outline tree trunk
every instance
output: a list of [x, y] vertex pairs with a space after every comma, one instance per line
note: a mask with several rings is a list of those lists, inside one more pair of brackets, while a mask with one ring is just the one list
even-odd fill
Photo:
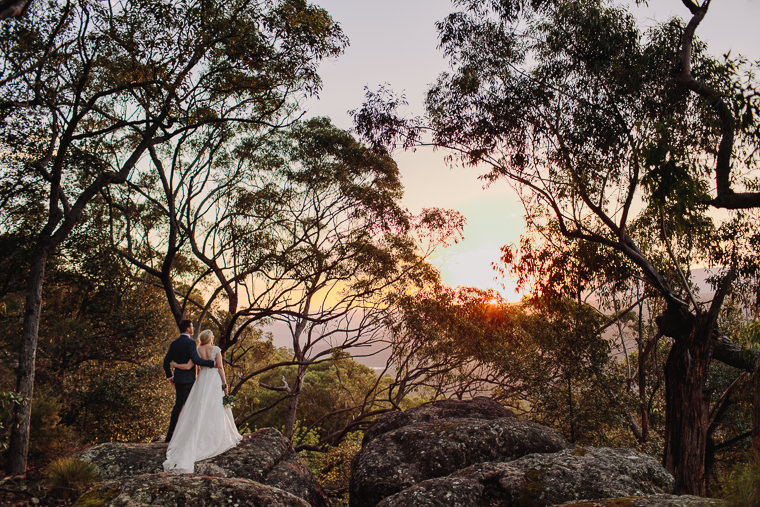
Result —
[[14, 406], [8, 453], [8, 470], [12, 475], [23, 474], [26, 470], [29, 439], [31, 408], [34, 388], [36, 355], [41, 307], [43, 282], [48, 251], [43, 248], [37, 248], [32, 255], [28, 287], [26, 297], [21, 342], [17, 372], [17, 381], [16, 392], [23, 397], [22, 401]]
[[753, 415], [752, 438], [752, 448], [756, 456], [760, 457], [760, 361], [755, 370], [753, 377], [753, 389], [754, 393], [753, 400]]
[[303, 380], [307, 369], [305, 365], [299, 364], [295, 381], [295, 385], [291, 388], [286, 421], [284, 431], [284, 436], [292, 442], [293, 435], [296, 421], [297, 410], [301, 389], [303, 385]]
[[4, 0], [0, 2], [0, 19], [4, 19], [16, 17], [21, 17], [26, 11], [31, 3], [31, 0]]
[[666, 418], [664, 466], [675, 476], [675, 492], [681, 494], [703, 495], [705, 491], [705, 462], [707, 450], [709, 423], [709, 396], [706, 392], [705, 385], [711, 354], [710, 330], [705, 329], [705, 317], [698, 317], [691, 331], [688, 335], [675, 340], [665, 366], [666, 388]]
[[567, 377], [567, 388], [568, 408], [569, 422], [570, 426], [569, 431], [569, 439], [571, 443], [575, 443], [576, 438], [575, 431], [575, 418], [573, 402], [572, 389], [570, 374], [568, 372]]
[[647, 373], [646, 362], [648, 358], [645, 355], [645, 349], [643, 337], [643, 305], [639, 303], [637, 350], [638, 348], [638, 381], [640, 420], [641, 434], [640, 443], [646, 443], [649, 439], [649, 408], [646, 391]]
[[646, 365], [639, 359], [638, 389], [639, 391], [639, 400], [640, 418], [641, 434], [640, 443], [645, 443], [649, 441], [649, 410], [646, 389], [646, 374], [647, 376]]

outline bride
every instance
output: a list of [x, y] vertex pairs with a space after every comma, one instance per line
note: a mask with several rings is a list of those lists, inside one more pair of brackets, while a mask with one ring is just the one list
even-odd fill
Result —
[[[200, 357], [215, 361], [215, 368], [200, 367], [200, 371], [179, 417], [176, 428], [167, 449], [167, 456], [163, 466], [165, 472], [180, 473], [194, 473], [194, 462], [218, 455], [237, 445], [242, 438], [237, 429], [230, 409], [223, 406], [223, 397], [227, 392], [226, 380], [220, 348], [213, 345], [213, 333], [209, 330], [204, 330], [199, 337], [201, 345], [197, 348]], [[195, 367], [192, 360], [184, 364], [171, 363], [172, 367], [186, 370]]]

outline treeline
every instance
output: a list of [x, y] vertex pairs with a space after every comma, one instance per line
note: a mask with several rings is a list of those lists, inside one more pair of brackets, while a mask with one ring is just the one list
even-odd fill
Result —
[[[339, 349], [306, 368], [298, 394], [292, 391], [300, 371], [292, 349], [277, 347], [261, 328], [251, 327], [225, 354], [231, 388], [237, 398], [233, 413], [242, 432], [273, 426], [284, 431], [290, 418], [291, 396], [299, 399], [292, 432], [293, 441], [333, 496], [346, 493], [349, 461], [358, 450], [362, 429], [379, 413], [442, 398], [486, 395], [500, 401], [520, 415], [554, 427], [576, 444], [635, 447], [659, 457], [664, 449], [665, 397], [664, 364], [671, 346], [658, 336], [652, 303], [635, 297], [636, 285], [618, 301], [583, 301], [594, 293], [586, 292], [581, 300], [542, 287], [542, 292], [510, 304], [491, 291], [432, 285], [398, 298], [373, 346], [386, 347], [388, 369], [379, 375]], [[99, 226], [74, 235], [51, 264], [42, 315], [37, 368], [37, 389], [31, 419], [30, 460], [37, 467], [89, 444], [106, 441], [150, 441], [165, 432], [174, 393], [162, 376], [161, 359], [176, 327], [160, 287], [135, 270], [109, 246]], [[730, 368], [714, 367], [707, 382], [716, 409], [710, 428], [709, 492], [717, 496], [737, 465], [751, 462], [752, 380]], [[16, 336], [21, 308], [12, 286], [6, 286], [3, 326], [6, 358], [0, 371], [6, 392], [11, 391]], [[759, 336], [744, 301], [736, 301], [731, 328], [746, 346], [757, 346]], [[555, 273], [556, 279], [573, 280], [582, 272], [578, 264], [575, 270]], [[23, 280], [24, 264], [13, 271]], [[3, 442], [8, 442], [8, 426], [3, 429]], [[616, 304], [622, 311], [603, 312]]]

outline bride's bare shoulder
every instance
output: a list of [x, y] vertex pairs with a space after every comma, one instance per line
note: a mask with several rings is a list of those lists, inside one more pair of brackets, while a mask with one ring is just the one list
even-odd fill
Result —
[[204, 344], [206, 345], [202, 345], [198, 346], [198, 351], [199, 355], [205, 359], [210, 359], [210, 355], [212, 352], [212, 346], [208, 344]]

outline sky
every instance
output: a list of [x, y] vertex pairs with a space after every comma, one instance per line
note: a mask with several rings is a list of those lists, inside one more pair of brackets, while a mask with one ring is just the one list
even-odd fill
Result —
[[[311, 0], [327, 10], [342, 27], [351, 44], [341, 57], [322, 63], [320, 71], [324, 86], [318, 99], [306, 104], [307, 116], [329, 116], [338, 127], [351, 130], [352, 124], [348, 111], [361, 106], [365, 87], [374, 90], [384, 84], [407, 97], [410, 114], [422, 114], [424, 94], [440, 73], [448, 69], [447, 63], [438, 49], [435, 23], [454, 10], [449, 0]], [[519, 300], [512, 280], [499, 280], [490, 266], [499, 259], [500, 247], [505, 244], [516, 244], [524, 228], [522, 204], [505, 182], [498, 182], [485, 189], [476, 169], [447, 166], [442, 152], [420, 149], [413, 152], [395, 152], [394, 157], [399, 166], [405, 190], [403, 205], [415, 213], [426, 207], [450, 208], [461, 212], [467, 220], [460, 243], [437, 252], [430, 260], [441, 272], [443, 282], [451, 286], [469, 286], [497, 289], [507, 300]], [[731, 50], [733, 54], [740, 53], [753, 60], [760, 60], [760, 33], [756, 30], [760, 15], [760, 0], [719, 0], [714, 2], [696, 34], [708, 42], [711, 52], [717, 56]], [[686, 18], [688, 12], [680, 0], [649, 0], [649, 6], [637, 8], [639, 20], [647, 26], [674, 16]]]

